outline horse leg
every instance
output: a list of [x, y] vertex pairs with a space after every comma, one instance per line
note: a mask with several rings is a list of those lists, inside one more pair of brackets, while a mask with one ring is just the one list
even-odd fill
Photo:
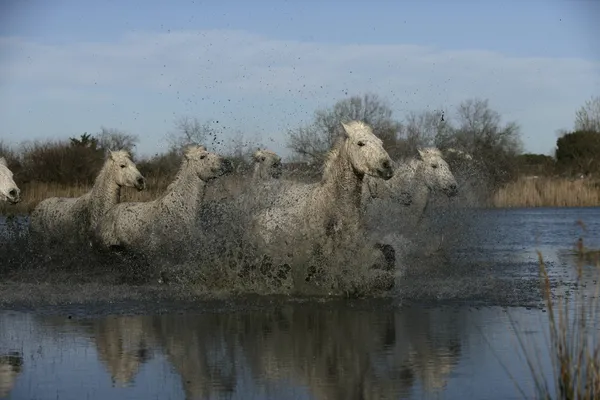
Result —
[[383, 256], [383, 265], [381, 267], [376, 269], [381, 269], [389, 271], [395, 269], [396, 263], [396, 252], [393, 246], [389, 244], [383, 243], [375, 243], [374, 248], [380, 251]]

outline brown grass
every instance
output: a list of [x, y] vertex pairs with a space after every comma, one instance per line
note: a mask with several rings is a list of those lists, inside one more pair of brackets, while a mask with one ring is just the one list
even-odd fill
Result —
[[[30, 212], [43, 200], [50, 197], [78, 197], [91, 190], [92, 185], [67, 185], [52, 183], [33, 182], [19, 185], [22, 195], [22, 201], [16, 205], [0, 204], [0, 215], [12, 215], [25, 214]], [[172, 181], [173, 177], [147, 177], [147, 189], [140, 192], [133, 188], [123, 188], [121, 201], [130, 202], [144, 202], [153, 200], [163, 194], [167, 187]], [[240, 175], [231, 175], [220, 179], [209, 184], [205, 198], [208, 200], [222, 197], [223, 193], [227, 195], [235, 195], [240, 187], [243, 179]]]
[[532, 179], [520, 178], [513, 182], [507, 184], [496, 192], [492, 199], [492, 205], [499, 208], [510, 207], [577, 207], [600, 206], [600, 189], [595, 181], [588, 179], [571, 180], [564, 178], [549, 178], [541, 177], [537, 179]]
[[[542, 284], [542, 290], [547, 308], [550, 332], [550, 345], [555, 389], [551, 390], [549, 384], [541, 375], [531, 356], [521, 339], [520, 343], [526, 355], [530, 370], [536, 385], [537, 397], [543, 399], [573, 399], [590, 400], [600, 398], [600, 343], [598, 339], [596, 323], [594, 319], [598, 310], [598, 295], [600, 286], [597, 286], [594, 295], [588, 297], [581, 286], [577, 293], [575, 310], [570, 312], [567, 297], [560, 297], [554, 301], [551, 289], [549, 276], [541, 253], [538, 251]], [[586, 253], [581, 250], [577, 256], [577, 283], [582, 284], [582, 269], [589, 261]], [[596, 260], [596, 268], [600, 267]]]
[[[590, 179], [572, 180], [564, 178], [542, 178], [532, 179], [521, 178], [502, 187], [493, 194], [491, 206], [499, 208], [514, 207], [575, 207], [600, 206], [600, 185], [595, 181]], [[90, 190], [91, 185], [69, 185], [50, 183], [31, 182], [19, 185], [22, 192], [22, 202], [17, 205], [0, 205], [0, 215], [22, 214], [30, 212], [39, 202], [48, 197], [77, 197]], [[148, 190], [141, 192], [131, 188], [125, 188], [122, 193], [122, 201], [150, 201], [162, 194], [173, 178], [173, 176], [148, 176]], [[244, 178], [238, 175], [233, 175], [219, 179], [216, 183], [212, 183], [207, 190], [207, 198], [218, 198], [220, 190], [225, 190], [226, 194], [233, 195], [239, 191]], [[298, 176], [288, 173], [288, 179], [305, 180], [302, 176]]]

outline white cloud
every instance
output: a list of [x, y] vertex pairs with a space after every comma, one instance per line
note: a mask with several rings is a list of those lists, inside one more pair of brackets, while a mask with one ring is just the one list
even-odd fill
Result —
[[[50, 99], [57, 105], [105, 103], [132, 109], [136, 119], [143, 120], [160, 111], [171, 125], [172, 115], [196, 109], [185, 104], [192, 102], [224, 116], [236, 115], [238, 121], [224, 123], [242, 126], [251, 118], [252, 130], [272, 133], [310, 117], [315, 108], [330, 105], [347, 95], [375, 92], [390, 100], [399, 119], [408, 110], [445, 107], [449, 110], [468, 97], [490, 98], [490, 105], [510, 120], [517, 120], [522, 125], [527, 146], [534, 151], [545, 151], [553, 145], [555, 129], [571, 127], [575, 110], [591, 95], [600, 91], [600, 63], [583, 59], [534, 58], [512, 57], [494, 52], [475, 50], [449, 50], [409, 45], [347, 45], [275, 40], [246, 32], [217, 30], [213, 31], [157, 33], [130, 33], [113, 43], [42, 43], [16, 37], [0, 38], [0, 129], [18, 130], [16, 109], [35, 103], [39, 106]], [[166, 109], [145, 109], [144, 102], [127, 102], [124, 98], [138, 98], [157, 103], [156, 96], [162, 96]], [[118, 122], [127, 125], [127, 111], [118, 116]], [[219, 110], [210, 109], [212, 103], [219, 102]], [[110, 119], [108, 107], [102, 116]], [[37, 112], [30, 107], [30, 116]]]

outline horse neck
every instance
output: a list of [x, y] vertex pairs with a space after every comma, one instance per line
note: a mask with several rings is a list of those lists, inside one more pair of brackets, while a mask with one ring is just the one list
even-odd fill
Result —
[[332, 161], [332, 165], [329, 166], [325, 172], [321, 184], [322, 190], [330, 197], [328, 203], [331, 207], [339, 209], [342, 204], [342, 208], [357, 216], [360, 216], [360, 209], [364, 176], [356, 173], [350, 162], [346, 156], [343, 147], [337, 153]]
[[425, 164], [423, 161], [417, 160], [415, 164], [414, 175], [412, 179], [412, 195], [416, 201], [414, 203], [418, 206], [417, 212], [419, 216], [424, 212], [428, 205], [431, 193], [431, 189], [427, 185], [423, 177]]
[[264, 176], [266, 172], [264, 166], [260, 164], [256, 163], [254, 166], [253, 177], [252, 175], [253, 180], [260, 180], [264, 179]]
[[116, 182], [114, 175], [115, 168], [111, 168], [111, 162], [106, 162], [96, 178], [93, 188], [89, 193], [89, 206], [90, 222], [92, 226], [113, 206], [120, 202], [121, 188]]
[[170, 184], [165, 193], [157, 202], [165, 205], [173, 204], [173, 200], [176, 200], [175, 204], [180, 204], [182, 210], [194, 211], [198, 208], [202, 201], [205, 193], [206, 184], [195, 172], [192, 168], [189, 161], [185, 161], [178, 172], [173, 182]]

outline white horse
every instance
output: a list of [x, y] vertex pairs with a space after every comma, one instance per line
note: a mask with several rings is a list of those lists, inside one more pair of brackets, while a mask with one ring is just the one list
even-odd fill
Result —
[[87, 193], [77, 198], [60, 198], [56, 197], [48, 198], [40, 202], [31, 214], [30, 231], [35, 235], [50, 240], [62, 240], [65, 235], [74, 234], [80, 239], [89, 239], [89, 235], [93, 232], [96, 226], [110, 208], [120, 202], [121, 187], [135, 187], [140, 191], [146, 189], [146, 180], [138, 170], [129, 153], [123, 150], [118, 151], [110, 151], [99, 173], [91, 190]]
[[196, 222], [198, 212], [202, 204], [207, 182], [233, 171], [232, 165], [230, 161], [217, 154], [208, 152], [204, 146], [196, 145], [190, 145], [185, 150], [180, 168], [174, 180], [167, 188], [164, 194], [155, 200], [148, 202], [128, 202], [118, 204], [111, 208], [99, 224], [95, 237], [104, 248], [119, 247], [136, 251], [145, 250], [154, 251], [162, 242], [162, 238], [169, 236], [180, 240], [184, 240], [189, 237]]
[[[397, 247], [406, 245], [406, 241], [399, 238], [398, 233], [399, 227], [402, 233], [412, 235], [420, 229], [425, 215], [433, 195], [439, 192], [443, 193], [449, 198], [455, 197], [458, 193], [458, 184], [447, 163], [442, 157], [440, 150], [434, 147], [418, 149], [418, 157], [397, 164], [395, 175], [391, 180], [385, 182], [373, 180], [367, 181], [365, 189], [369, 195], [362, 198], [367, 200], [365, 207], [366, 225], [378, 236], [383, 236], [382, 243], [394, 243], [393, 247], [398, 251]], [[410, 202], [403, 202], [408, 198]]]
[[5, 201], [10, 203], [15, 204], [21, 201], [20, 194], [20, 190], [17, 186], [14, 180], [12, 171], [8, 168], [7, 163], [5, 158], [0, 157], [0, 201]]
[[365, 190], [368, 194], [366, 208], [371, 206], [371, 199], [375, 198], [401, 202], [406, 208], [406, 213], [412, 221], [406, 228], [414, 228], [421, 219], [428, 206], [431, 195], [440, 191], [450, 198], [458, 195], [458, 186], [455, 178], [450, 169], [447, 162], [442, 158], [442, 154], [439, 149], [431, 147], [418, 150], [418, 157], [410, 159], [406, 162], [397, 164], [394, 177], [388, 181], [368, 179], [365, 185]]
[[262, 180], [277, 179], [281, 177], [282, 171], [281, 157], [269, 150], [265, 149], [259, 149], [253, 153], [254, 168], [253, 175], [253, 180], [256, 181]]
[[448, 203], [451, 201], [453, 205], [462, 208], [478, 206], [485, 202], [486, 196], [491, 190], [489, 186], [489, 180], [481, 162], [468, 153], [464, 151], [452, 148], [448, 148], [443, 151], [444, 157], [451, 167], [454, 175], [457, 178], [460, 194], [442, 203]]
[[394, 174], [391, 159], [383, 147], [382, 141], [373, 134], [371, 127], [360, 121], [353, 121], [346, 123], [342, 123], [343, 133], [330, 151], [325, 162], [324, 171], [321, 182], [310, 184], [280, 184], [277, 194], [270, 198], [269, 205], [257, 214], [258, 233], [268, 245], [276, 238], [287, 238], [291, 241], [306, 240], [310, 243], [325, 246], [325, 240], [330, 248], [344, 238], [353, 237], [361, 230], [361, 191], [365, 174], [388, 181]]

